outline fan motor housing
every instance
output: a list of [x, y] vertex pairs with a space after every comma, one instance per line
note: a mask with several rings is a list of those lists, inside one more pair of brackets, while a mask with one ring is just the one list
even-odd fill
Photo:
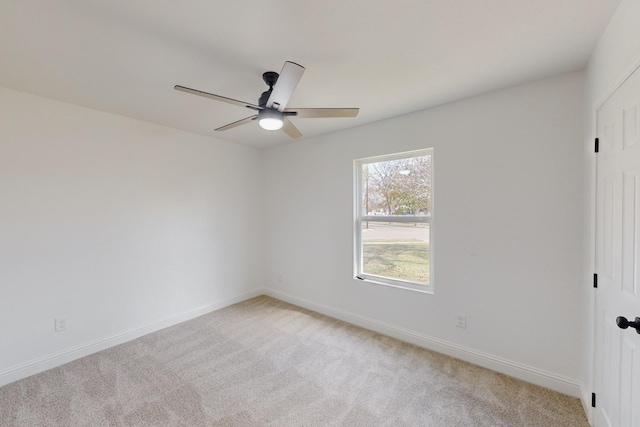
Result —
[[272, 89], [266, 90], [268, 91], [263, 92], [259, 99], [258, 104], [258, 106], [263, 107], [265, 107], [268, 100], [272, 92]]
[[261, 107], [265, 107], [268, 100], [272, 92], [273, 87], [276, 83], [278, 79], [279, 75], [277, 72], [272, 71], [268, 71], [263, 74], [263, 81], [269, 86], [269, 90], [263, 92], [259, 99], [258, 105]]

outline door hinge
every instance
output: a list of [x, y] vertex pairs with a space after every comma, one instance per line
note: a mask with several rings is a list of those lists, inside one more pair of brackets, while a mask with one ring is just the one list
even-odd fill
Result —
[[595, 153], [598, 153], [599, 151], [599, 138], [595, 138]]
[[593, 288], [597, 288], [598, 286], [598, 278], [597, 274], [594, 274], [593, 277]]
[[594, 409], [596, 406], [596, 394], [594, 393], [592, 393], [591, 404], [591, 405]]

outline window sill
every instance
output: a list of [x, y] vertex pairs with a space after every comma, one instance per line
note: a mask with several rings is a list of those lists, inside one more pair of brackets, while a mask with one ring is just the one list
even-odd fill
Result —
[[380, 285], [392, 287], [425, 294], [434, 294], [433, 286], [426, 285], [422, 285], [409, 282], [404, 283], [400, 281], [386, 281], [382, 279], [361, 274], [354, 276], [354, 280]]

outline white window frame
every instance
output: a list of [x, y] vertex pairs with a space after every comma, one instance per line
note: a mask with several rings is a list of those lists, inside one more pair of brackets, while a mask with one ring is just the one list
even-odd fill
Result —
[[[434, 202], [433, 194], [434, 182], [434, 148], [416, 150], [354, 160], [354, 279], [367, 282], [427, 293], [434, 293], [434, 274], [433, 255], [434, 251], [433, 232]], [[431, 156], [431, 190], [430, 195], [431, 201], [430, 214], [422, 216], [387, 215], [364, 215], [363, 196], [362, 167], [367, 164], [414, 157], [427, 156]], [[362, 223], [367, 221], [374, 222], [429, 223], [429, 285], [425, 284], [364, 273], [363, 268]]]

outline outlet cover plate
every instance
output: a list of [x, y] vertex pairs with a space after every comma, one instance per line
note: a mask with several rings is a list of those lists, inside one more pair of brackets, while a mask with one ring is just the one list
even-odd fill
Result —
[[58, 332], [65, 331], [67, 328], [67, 318], [56, 318], [55, 321], [55, 331]]
[[456, 317], [456, 327], [464, 329], [466, 329], [466, 324], [467, 318], [466, 320], [466, 315], [461, 314], [457, 314]]

